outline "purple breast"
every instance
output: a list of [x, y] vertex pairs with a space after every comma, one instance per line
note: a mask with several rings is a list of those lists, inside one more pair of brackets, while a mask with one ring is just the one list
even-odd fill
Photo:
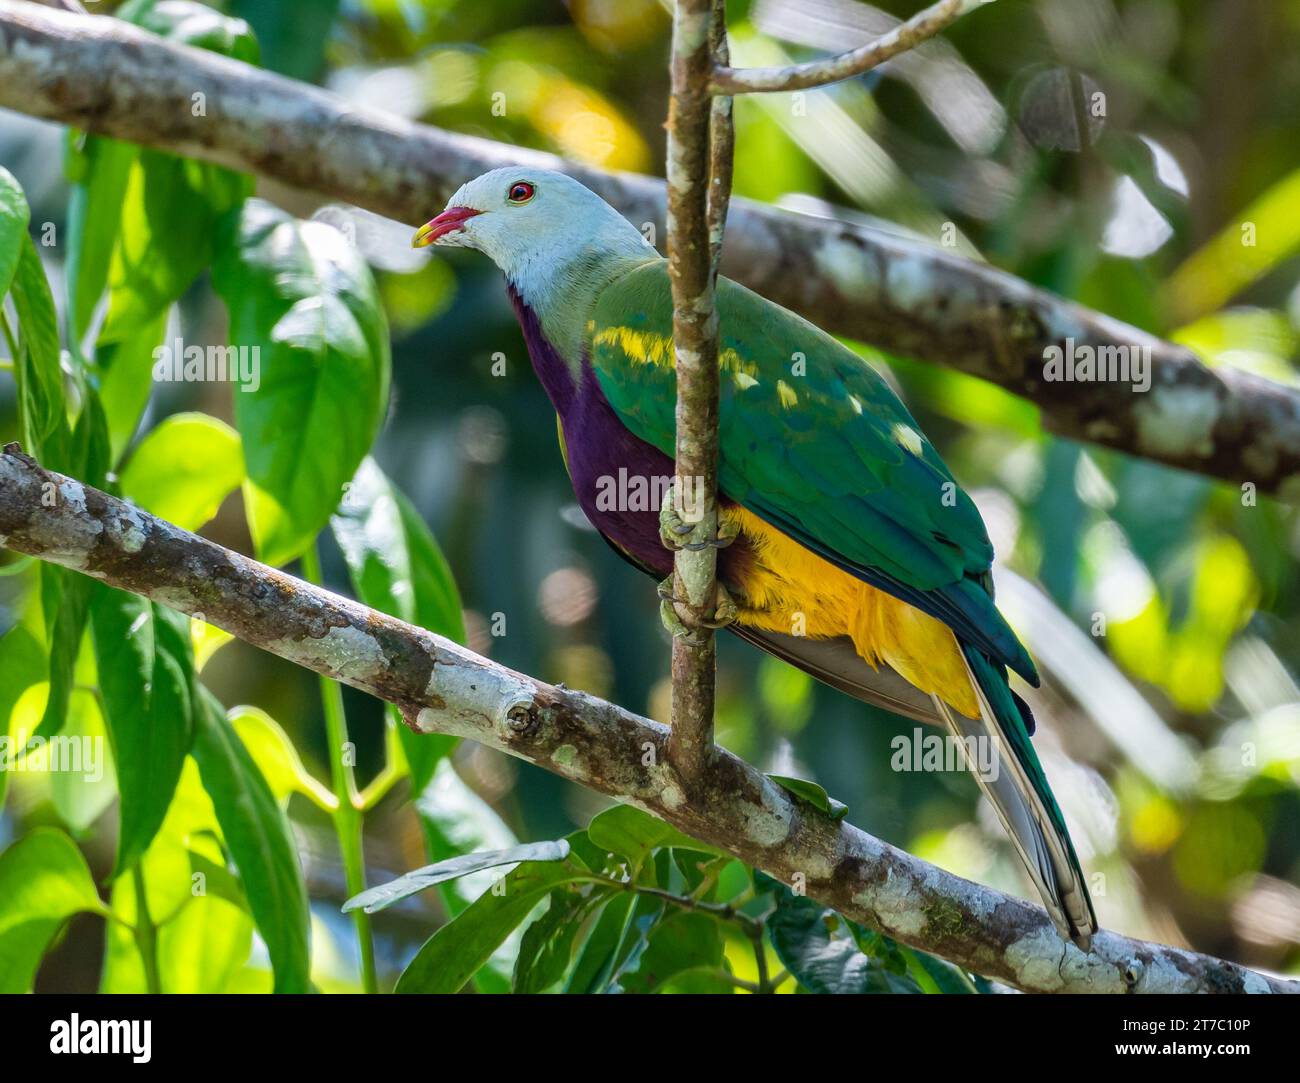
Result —
[[639, 439], [623, 425], [604, 396], [589, 365], [584, 362], [579, 380], [575, 380], [564, 360], [545, 336], [536, 316], [511, 287], [510, 294], [535, 371], [559, 415], [564, 434], [568, 470], [580, 507], [602, 534], [657, 576], [664, 577], [672, 571], [672, 556], [659, 539], [659, 510], [662, 497], [673, 476], [673, 461], [655, 447]]

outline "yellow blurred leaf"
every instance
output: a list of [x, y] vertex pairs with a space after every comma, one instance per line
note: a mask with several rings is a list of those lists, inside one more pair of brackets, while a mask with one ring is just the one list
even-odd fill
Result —
[[1295, 212], [1300, 203], [1300, 169], [1270, 187], [1204, 246], [1185, 260], [1168, 279], [1165, 288], [1166, 300], [1176, 319], [1188, 320], [1220, 308], [1245, 287], [1300, 250], [1300, 216]]

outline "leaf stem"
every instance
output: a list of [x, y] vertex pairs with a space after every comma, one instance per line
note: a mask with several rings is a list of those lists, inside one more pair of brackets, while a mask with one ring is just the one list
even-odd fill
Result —
[[157, 954], [157, 932], [149, 911], [142, 865], [138, 860], [132, 868], [132, 876], [136, 905], [136, 919], [134, 925], [135, 941], [142, 961], [147, 991], [151, 994], [161, 994], [162, 990]]
[[655, 887], [638, 884], [629, 880], [617, 880], [607, 877], [593, 876], [574, 878], [580, 881], [600, 884], [618, 890], [629, 891], [657, 898], [683, 909], [707, 914], [723, 921], [731, 921], [737, 924], [747, 936], [761, 938], [764, 930], [764, 923], [738, 910], [730, 904], [710, 903], [688, 896], [683, 896]]
[[[366, 889], [363, 839], [362, 801], [357, 791], [353, 768], [345, 755], [349, 746], [346, 719], [341, 687], [331, 679], [321, 675], [320, 685], [333, 791], [338, 804], [331, 814], [339, 846], [349, 898]], [[352, 916], [358, 939], [363, 990], [371, 994], [378, 991], [370, 916], [358, 908]], [[317, 543], [313, 543], [302, 556], [303, 577], [316, 586], [323, 586]]]

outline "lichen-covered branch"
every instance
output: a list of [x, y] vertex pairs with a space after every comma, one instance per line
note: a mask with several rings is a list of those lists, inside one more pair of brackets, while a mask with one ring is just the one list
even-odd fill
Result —
[[[854, 223], [797, 214], [737, 199], [731, 206], [722, 272], [835, 333], [987, 379], [1036, 403], [1051, 431], [1273, 493], [1300, 499], [1300, 392], [1247, 373], [1205, 367], [1190, 351], [1048, 293], [1006, 273], [932, 246]], [[349, 202], [412, 224], [424, 223], [462, 183], [490, 169], [515, 162], [564, 169], [591, 187], [637, 224], [664, 222], [664, 185], [653, 178], [605, 172], [537, 152], [418, 125], [394, 115], [352, 105], [325, 91], [206, 52], [166, 42], [109, 17], [72, 15], [12, 0], [0, 0], [0, 107], [260, 174], [285, 185]], [[1118, 349], [1149, 360], [1150, 390], [1139, 392], [1128, 382], [1045, 379], [1045, 351], [1054, 346], [1112, 354]]]
[[708, 88], [716, 41], [714, 0], [677, 0], [674, 10], [671, 62], [671, 90], [667, 128], [667, 247], [673, 306], [673, 333], [676, 379], [675, 492], [677, 519], [690, 529], [676, 541], [672, 594], [680, 629], [672, 639], [672, 731], [668, 758], [692, 787], [703, 775], [713, 755], [716, 649], [710, 622], [715, 616], [716, 575], [718, 426], [719, 409], [718, 322], [714, 300], [714, 254], [720, 249], [723, 223], [712, 188], [714, 104]]
[[994, 0], [940, 0], [879, 37], [856, 49], [814, 61], [782, 67], [737, 69], [721, 65], [715, 70], [711, 85], [714, 93], [730, 95], [757, 92], [789, 92], [827, 85], [862, 74], [934, 36], [965, 14]]
[[1025, 990], [1048, 992], [1297, 992], [1300, 984], [1266, 976], [1215, 958], [1101, 932], [1088, 956], [1058, 936], [1043, 909], [941, 871], [819, 810], [724, 750], [716, 751], [705, 785], [688, 801], [666, 756], [668, 729], [606, 702], [511, 671], [444, 639], [230, 551], [73, 479], [45, 470], [11, 444], [0, 455], [0, 545], [77, 571], [205, 620], [264, 650], [396, 704], [415, 731], [455, 734], [512, 754], [595, 791], [629, 802], [793, 886], [859, 922], [969, 969]]

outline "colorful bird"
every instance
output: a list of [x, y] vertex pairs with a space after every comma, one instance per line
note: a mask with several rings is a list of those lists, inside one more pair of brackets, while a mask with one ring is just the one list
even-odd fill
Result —
[[[813, 324], [721, 276], [715, 294], [720, 325], [719, 528], [719, 618], [741, 637], [856, 698], [915, 719], [947, 725], [959, 738], [991, 742], [998, 770], [976, 773], [1059, 929], [1086, 951], [1097, 922], [1079, 861], [1030, 739], [1034, 724], [1029, 708], [1008, 684], [1007, 668], [1037, 686], [1034, 664], [994, 604], [990, 573], [993, 551], [980, 516], [900, 400], [866, 362]], [[536, 371], [557, 413], [562, 451], [581, 508], [607, 541], [632, 564], [661, 580], [672, 574], [672, 523], [662, 526], [658, 501], [643, 498], [647, 485], [674, 475], [675, 360], [668, 265], [633, 225], [586, 187], [561, 173], [531, 168], [502, 168], [462, 185], [443, 212], [419, 229], [412, 244], [477, 248], [501, 268]]]

